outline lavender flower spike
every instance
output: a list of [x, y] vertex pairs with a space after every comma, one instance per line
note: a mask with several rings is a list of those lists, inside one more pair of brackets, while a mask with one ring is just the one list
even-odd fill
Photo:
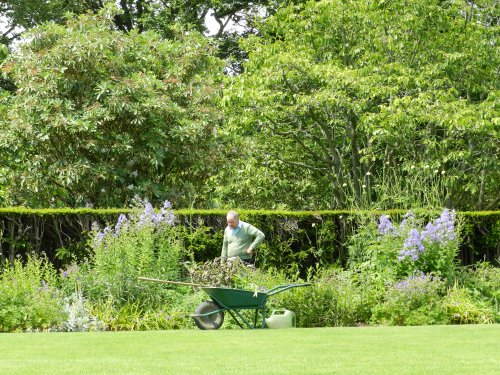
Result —
[[422, 233], [422, 238], [427, 241], [431, 243], [436, 243], [441, 244], [452, 241], [455, 241], [457, 237], [455, 231], [455, 224], [456, 214], [455, 210], [444, 209], [441, 216], [432, 223], [428, 223], [425, 229]]
[[413, 261], [418, 260], [421, 254], [424, 253], [425, 249], [424, 245], [422, 243], [422, 239], [420, 234], [417, 229], [410, 229], [409, 235], [405, 241], [402, 249], [399, 254], [398, 259], [400, 261], [404, 260], [405, 258], [409, 258]]
[[385, 215], [382, 215], [379, 220], [378, 233], [380, 235], [385, 235], [390, 233], [394, 233], [395, 229], [391, 221], [390, 220], [389, 216]]
[[115, 226], [115, 235], [118, 235], [120, 228], [125, 225], [128, 220], [126, 215], [122, 214], [120, 214], [118, 218], [117, 222]]

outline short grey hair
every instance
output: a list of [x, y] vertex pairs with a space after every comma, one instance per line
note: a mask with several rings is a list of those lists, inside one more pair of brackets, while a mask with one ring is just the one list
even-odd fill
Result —
[[229, 211], [226, 216], [227, 217], [231, 216], [236, 219], [239, 220], [239, 214], [235, 211]]

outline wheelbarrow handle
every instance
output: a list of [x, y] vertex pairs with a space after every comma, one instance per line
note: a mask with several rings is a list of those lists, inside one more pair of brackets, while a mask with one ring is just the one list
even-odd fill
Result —
[[142, 277], [138, 277], [138, 280], [152, 282], [164, 283], [169, 284], [179, 285], [183, 285], [197, 287], [208, 287], [205, 285], [198, 284], [192, 283], [175, 281], [165, 280], [150, 278]]
[[291, 284], [281, 285], [273, 288], [267, 292], [267, 295], [270, 296], [292, 288], [301, 287], [311, 286], [311, 283], [303, 283], [301, 284]]

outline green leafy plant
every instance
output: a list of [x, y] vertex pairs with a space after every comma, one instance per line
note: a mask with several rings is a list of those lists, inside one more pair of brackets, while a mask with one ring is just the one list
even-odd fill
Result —
[[369, 302], [367, 290], [362, 288], [356, 283], [351, 271], [334, 268], [322, 270], [310, 280], [312, 285], [283, 295], [279, 297], [284, 305], [292, 311], [296, 311], [298, 326], [307, 327], [342, 326], [353, 326], [364, 322], [366, 319], [365, 315], [366, 309], [365, 305]]
[[[297, 317], [297, 327], [352, 326], [365, 321], [364, 314], [367, 310], [362, 306], [369, 303], [369, 292], [357, 284], [351, 272], [335, 268], [315, 270], [314, 276], [310, 273], [308, 280], [312, 286], [296, 288], [277, 294], [270, 298], [267, 304], [268, 312], [278, 308], [284, 308], [294, 311]], [[237, 277], [237, 282], [243, 289], [265, 291], [279, 285], [304, 282], [298, 275], [290, 276], [284, 270], [270, 269], [265, 271], [255, 270]]]
[[469, 290], [454, 285], [448, 292], [444, 299], [443, 303], [448, 315], [449, 321], [454, 324], [482, 324], [493, 323], [495, 320], [495, 314], [493, 306], [487, 302], [479, 300], [474, 298]]
[[57, 326], [65, 317], [61, 293], [57, 289], [57, 276], [53, 267], [46, 259], [29, 256], [25, 265], [18, 259], [14, 260], [13, 264], [3, 263], [0, 275], [0, 332], [47, 330]]
[[198, 291], [188, 293], [176, 293], [177, 298], [165, 300], [163, 304], [154, 307], [142, 305], [136, 302], [128, 302], [119, 306], [110, 299], [97, 301], [90, 305], [89, 312], [98, 319], [102, 323], [106, 330], [115, 331], [158, 330], [162, 330], [186, 328], [193, 328], [194, 326], [189, 315], [194, 312], [197, 305], [207, 298], [204, 292]]
[[444, 294], [445, 284], [439, 277], [429, 275], [421, 274], [419, 275], [413, 275], [394, 283], [388, 283], [387, 289], [381, 302], [373, 307], [371, 322], [376, 324], [399, 325], [412, 325], [445, 324], [447, 321], [446, 311], [442, 303], [442, 295]]

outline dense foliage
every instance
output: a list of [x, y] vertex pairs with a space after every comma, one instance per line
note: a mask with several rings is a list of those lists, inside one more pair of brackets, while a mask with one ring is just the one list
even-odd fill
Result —
[[[51, 7], [39, 9], [44, 2], [3, 1], [9, 23], [32, 27], [2, 65], [3, 74], [0, 101], [1, 146], [3, 158], [0, 162], [0, 206], [23, 204], [35, 207], [70, 205], [125, 206], [136, 192], [158, 203], [168, 198], [180, 207], [220, 207], [301, 209], [453, 207], [460, 210], [495, 209], [500, 205], [499, 185], [498, 48], [495, 39], [499, 28], [494, 0], [477, 3], [432, 0], [379, 2], [365, 1], [230, 1], [163, 2], [133, 0], [120, 2], [119, 8], [99, 2], [51, 2]], [[203, 36], [205, 17], [213, 13], [221, 27], [214, 37]], [[244, 28], [231, 33], [229, 20], [242, 23]], [[62, 17], [63, 9], [78, 14], [92, 9], [92, 14]], [[224, 71], [229, 73], [222, 88], [221, 80]], [[225, 57], [225, 65], [214, 56]], [[238, 38], [241, 48], [233, 44]]]
[[132, 31], [128, 35], [112, 29], [113, 9], [105, 8], [100, 14], [68, 19], [66, 25], [47, 24], [31, 31], [29, 41], [4, 64], [4, 69], [14, 80], [18, 88], [6, 111], [6, 116], [0, 124], [0, 146], [3, 157], [1, 182], [9, 199], [5, 204], [40, 206], [120, 206], [137, 194], [163, 200], [167, 195], [174, 199], [193, 184], [199, 186], [212, 171], [213, 161], [217, 159], [216, 129], [219, 117], [215, 109], [221, 66], [209, 41], [196, 33], [178, 34], [178, 38], [166, 42], [153, 32], [139, 33]]
[[[284, 8], [260, 26], [261, 35], [248, 38], [242, 43], [249, 56], [244, 73], [233, 78], [224, 100], [233, 133], [249, 133], [251, 137], [243, 141], [241, 159], [256, 157], [258, 161], [237, 168], [243, 177], [229, 182], [226, 196], [237, 204], [264, 204], [270, 200], [300, 207], [318, 208], [375, 207], [382, 209], [417, 206], [449, 206], [463, 209], [497, 207], [499, 176], [498, 70], [499, 60], [498, 47], [494, 41], [499, 26], [494, 21], [494, 6], [488, 2], [472, 5], [459, 1], [344, 1], [309, 1], [304, 5]], [[275, 184], [265, 184], [269, 178]]]

